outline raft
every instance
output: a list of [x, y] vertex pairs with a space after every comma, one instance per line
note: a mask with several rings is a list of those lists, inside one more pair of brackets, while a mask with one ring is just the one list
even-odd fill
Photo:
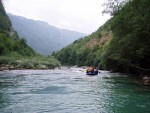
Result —
[[93, 71], [95, 72], [86, 72], [86, 75], [98, 75], [98, 71]]

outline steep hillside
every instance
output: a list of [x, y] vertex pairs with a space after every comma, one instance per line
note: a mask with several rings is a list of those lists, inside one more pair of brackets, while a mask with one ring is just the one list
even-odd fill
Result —
[[150, 26], [150, 20], [149, 22], [150, 14], [150, 1], [148, 0], [133, 0], [131, 1], [130, 1], [121, 9], [117, 15], [115, 15], [112, 21], [111, 26], [112, 31], [114, 36], [112, 40], [102, 57], [103, 64], [102, 62], [102, 64], [105, 69], [108, 69], [121, 72], [134, 74], [137, 75], [145, 75], [150, 76]]
[[65, 48], [64, 48], [60, 51], [57, 52], [53, 54], [63, 65], [75, 65], [82, 66], [86, 65], [90, 66], [101, 67], [101, 56], [102, 54], [109, 42], [112, 38], [112, 32], [110, 28], [110, 24], [111, 20], [101, 27], [95, 32], [90, 35], [83, 38], [75, 41], [70, 45]]
[[1, 0], [0, 1], [0, 71], [7, 69], [25, 69], [23, 68], [32, 69], [42, 69], [53, 68], [59, 66], [60, 66], [60, 64], [57, 60], [52, 57], [45, 57], [41, 55], [40, 55], [33, 51], [31, 47], [30, 47], [26, 44], [26, 40], [24, 39], [20, 39], [16, 32], [14, 30], [11, 25], [11, 22], [6, 14], [6, 13]]
[[150, 20], [149, 22], [150, 14], [150, 1], [148, 0], [133, 0], [128, 2], [121, 8], [121, 9], [117, 11], [114, 16], [97, 31], [89, 36], [82, 39], [76, 41], [72, 44], [58, 52], [53, 55], [64, 64], [67, 65], [79, 65], [77, 66], [88, 65], [95, 66], [100, 68], [114, 71], [118, 72], [134, 74], [135, 76], [142, 75], [150, 76]]
[[13, 29], [11, 25], [11, 22], [6, 14], [6, 13], [3, 6], [2, 1], [0, 1], [0, 55], [18, 54], [25, 56], [30, 56], [35, 55], [35, 53], [31, 48], [27, 46], [26, 41], [24, 39], [20, 39], [17, 34]]
[[72, 43], [73, 41], [82, 37], [86, 35], [85, 34], [73, 31], [66, 30], [62, 29], [59, 29], [53, 26], [52, 26], [45, 22], [39, 21], [37, 21], [29, 19], [22, 17], [9, 14], [8, 15], [9, 17], [12, 22], [12, 25], [14, 29], [18, 32], [19, 36], [25, 38], [27, 41], [28, 45], [34, 49], [37, 52], [44, 55], [48, 55], [52, 53], [54, 51], [60, 50], [62, 48]]

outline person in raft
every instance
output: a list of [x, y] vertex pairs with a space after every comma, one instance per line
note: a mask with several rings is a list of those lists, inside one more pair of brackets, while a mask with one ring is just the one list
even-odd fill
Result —
[[99, 70], [96, 69], [94, 68], [89, 67], [91, 68], [88, 68], [86, 72], [89, 73], [89, 72], [93, 73]]
[[98, 70], [98, 68], [95, 68], [91, 67], [87, 69], [86, 73], [91, 73], [96, 74], [100, 73]]

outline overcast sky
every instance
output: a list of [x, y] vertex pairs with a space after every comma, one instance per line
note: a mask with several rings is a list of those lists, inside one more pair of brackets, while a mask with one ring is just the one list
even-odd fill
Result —
[[109, 17], [108, 15], [104, 15], [103, 17], [101, 11], [102, 13], [103, 7], [100, 5], [106, 1], [107, 0], [3, 0], [6, 11], [6, 12], [32, 19], [37, 20], [45, 21], [49, 23], [51, 25], [56, 26], [56, 27], [70, 30], [77, 31], [84, 33], [89, 34], [97, 30], [100, 26], [104, 24]]

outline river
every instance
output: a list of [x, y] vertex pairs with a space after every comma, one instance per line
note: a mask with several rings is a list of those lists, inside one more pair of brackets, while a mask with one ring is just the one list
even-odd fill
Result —
[[102, 71], [99, 75], [95, 76], [91, 76], [85, 75], [85, 71], [78, 68], [63, 68], [65, 69], [45, 70], [20, 70], [6, 71], [0, 72], [0, 113], [150, 113], [150, 90], [149, 86], [142, 85], [137, 80], [118, 73], [110, 73], [106, 71]]

